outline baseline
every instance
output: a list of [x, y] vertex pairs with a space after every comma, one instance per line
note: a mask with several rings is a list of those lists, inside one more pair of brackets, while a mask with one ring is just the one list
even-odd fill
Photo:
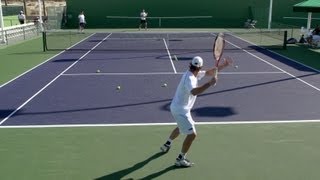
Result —
[[[177, 124], [175, 123], [135, 123], [129, 124], [126, 123], [122, 124], [82, 124], [52, 125], [33, 125], [13, 126], [0, 126], [0, 129], [18, 129], [37, 128], [67, 128], [96, 127], [126, 127], [147, 126], [172, 126]], [[260, 124], [291, 124], [312, 123], [320, 123], [320, 120], [275, 120], [273, 121], [239, 121], [219, 122], [195, 122], [196, 125], [229, 125]]]

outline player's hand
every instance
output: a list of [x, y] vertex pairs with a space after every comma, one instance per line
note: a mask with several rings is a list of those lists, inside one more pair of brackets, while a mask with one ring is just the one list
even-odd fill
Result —
[[233, 62], [233, 61], [231, 57], [225, 57], [224, 60], [224, 66], [228, 66], [234, 63]]
[[211, 86], [216, 84], [218, 79], [218, 76], [215, 76], [211, 78], [208, 83], [211, 85]]

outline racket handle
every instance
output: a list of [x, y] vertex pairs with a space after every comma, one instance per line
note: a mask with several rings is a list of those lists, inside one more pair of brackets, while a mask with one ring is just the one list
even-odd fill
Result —
[[214, 70], [214, 73], [213, 75], [216, 79], [218, 75], [218, 68], [217, 66]]

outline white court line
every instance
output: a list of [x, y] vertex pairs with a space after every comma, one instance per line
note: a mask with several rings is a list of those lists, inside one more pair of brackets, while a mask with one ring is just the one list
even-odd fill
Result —
[[[299, 78], [288, 72], [286, 72], [286, 71], [267, 61], [250, 52], [234, 44], [229, 41], [225, 41], [237, 48], [247, 53], [256, 58], [273, 67], [287, 74], [292, 77], [305, 84], [320, 92], [320, 88], [317, 87], [312, 85], [309, 83]], [[233, 36], [237, 38], [239, 37]], [[238, 38], [242, 40], [244, 39]]]
[[92, 36], [96, 34], [95, 33], [87, 37], [75, 44], [71, 46], [65, 50], [64, 50], [43, 62], [21, 74], [13, 79], [1, 85], [0, 84], [0, 88], [1, 88], [8, 84], [24, 75], [38, 67], [47, 62], [51, 60], [65, 52], [67, 50], [68, 50], [73, 47], [86, 40]]
[[[64, 128], [91, 127], [126, 127], [147, 126], [175, 126], [178, 124], [174, 123], [131, 123], [133, 124], [128, 123], [124, 123], [122, 124], [76, 124], [56, 125], [24, 125], [18, 126], [20, 125], [10, 126], [0, 126], [0, 129], [10, 129], [29, 128]], [[265, 120], [261, 121], [238, 121], [218, 122], [197, 122], [194, 124], [199, 125], [237, 125], [256, 124], [292, 124], [297, 123], [295, 124], [306, 123], [319, 123], [320, 121], [320, 120], [269, 120]]]
[[110, 76], [108, 75], [116, 75], [114, 76], [121, 75], [125, 75], [123, 76], [130, 75], [167, 75], [182, 74], [182, 72], [152, 72], [136, 73], [103, 73], [99, 72], [101, 73], [79, 73], [65, 74], [62, 75], [66, 76], [93, 76], [106, 75]]
[[253, 74], [251, 75], [262, 74], [287, 74], [283, 72], [222, 72], [218, 74], [228, 74], [243, 75], [249, 75]]
[[[177, 73], [171, 72], [153, 72], [135, 73], [103, 73], [99, 72], [101, 73], [83, 73], [65, 74], [61, 75], [64, 76], [98, 76], [103, 75], [112, 76], [112, 75], [116, 76], [120, 75], [121, 76], [127, 76], [133, 75], [131, 76], [138, 75], [171, 75], [178, 74], [182, 74], [185, 72], [175, 72]], [[218, 74], [228, 74], [241, 75], [245, 75], [266, 74], [287, 74], [284, 72], [222, 72]]]
[[23, 107], [34, 98], [44, 90], [55, 81], [64, 73], [71, 68], [82, 59], [98, 46], [110, 36], [111, 36], [112, 33], [107, 36], [101, 41], [92, 48], [78, 59], [78, 60], [73, 63], [68, 67], [52, 80], [31, 97], [21, 105], [14, 111], [1, 121], [0, 120], [0, 125], [1, 125], [13, 115]]
[[169, 56], [170, 61], [174, 71], [174, 73], [178, 73], [177, 72], [172, 59], [171, 54], [168, 47], [166, 42], [165, 39], [163, 39], [167, 52]]

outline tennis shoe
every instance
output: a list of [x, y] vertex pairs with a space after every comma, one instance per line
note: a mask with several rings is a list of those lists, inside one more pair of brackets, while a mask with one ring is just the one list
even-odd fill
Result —
[[180, 167], [191, 167], [195, 164], [194, 163], [185, 158], [183, 159], [181, 159], [177, 158], [175, 164], [175, 166]]
[[160, 148], [161, 152], [166, 153], [170, 150], [171, 146], [166, 144], [163, 144]]

